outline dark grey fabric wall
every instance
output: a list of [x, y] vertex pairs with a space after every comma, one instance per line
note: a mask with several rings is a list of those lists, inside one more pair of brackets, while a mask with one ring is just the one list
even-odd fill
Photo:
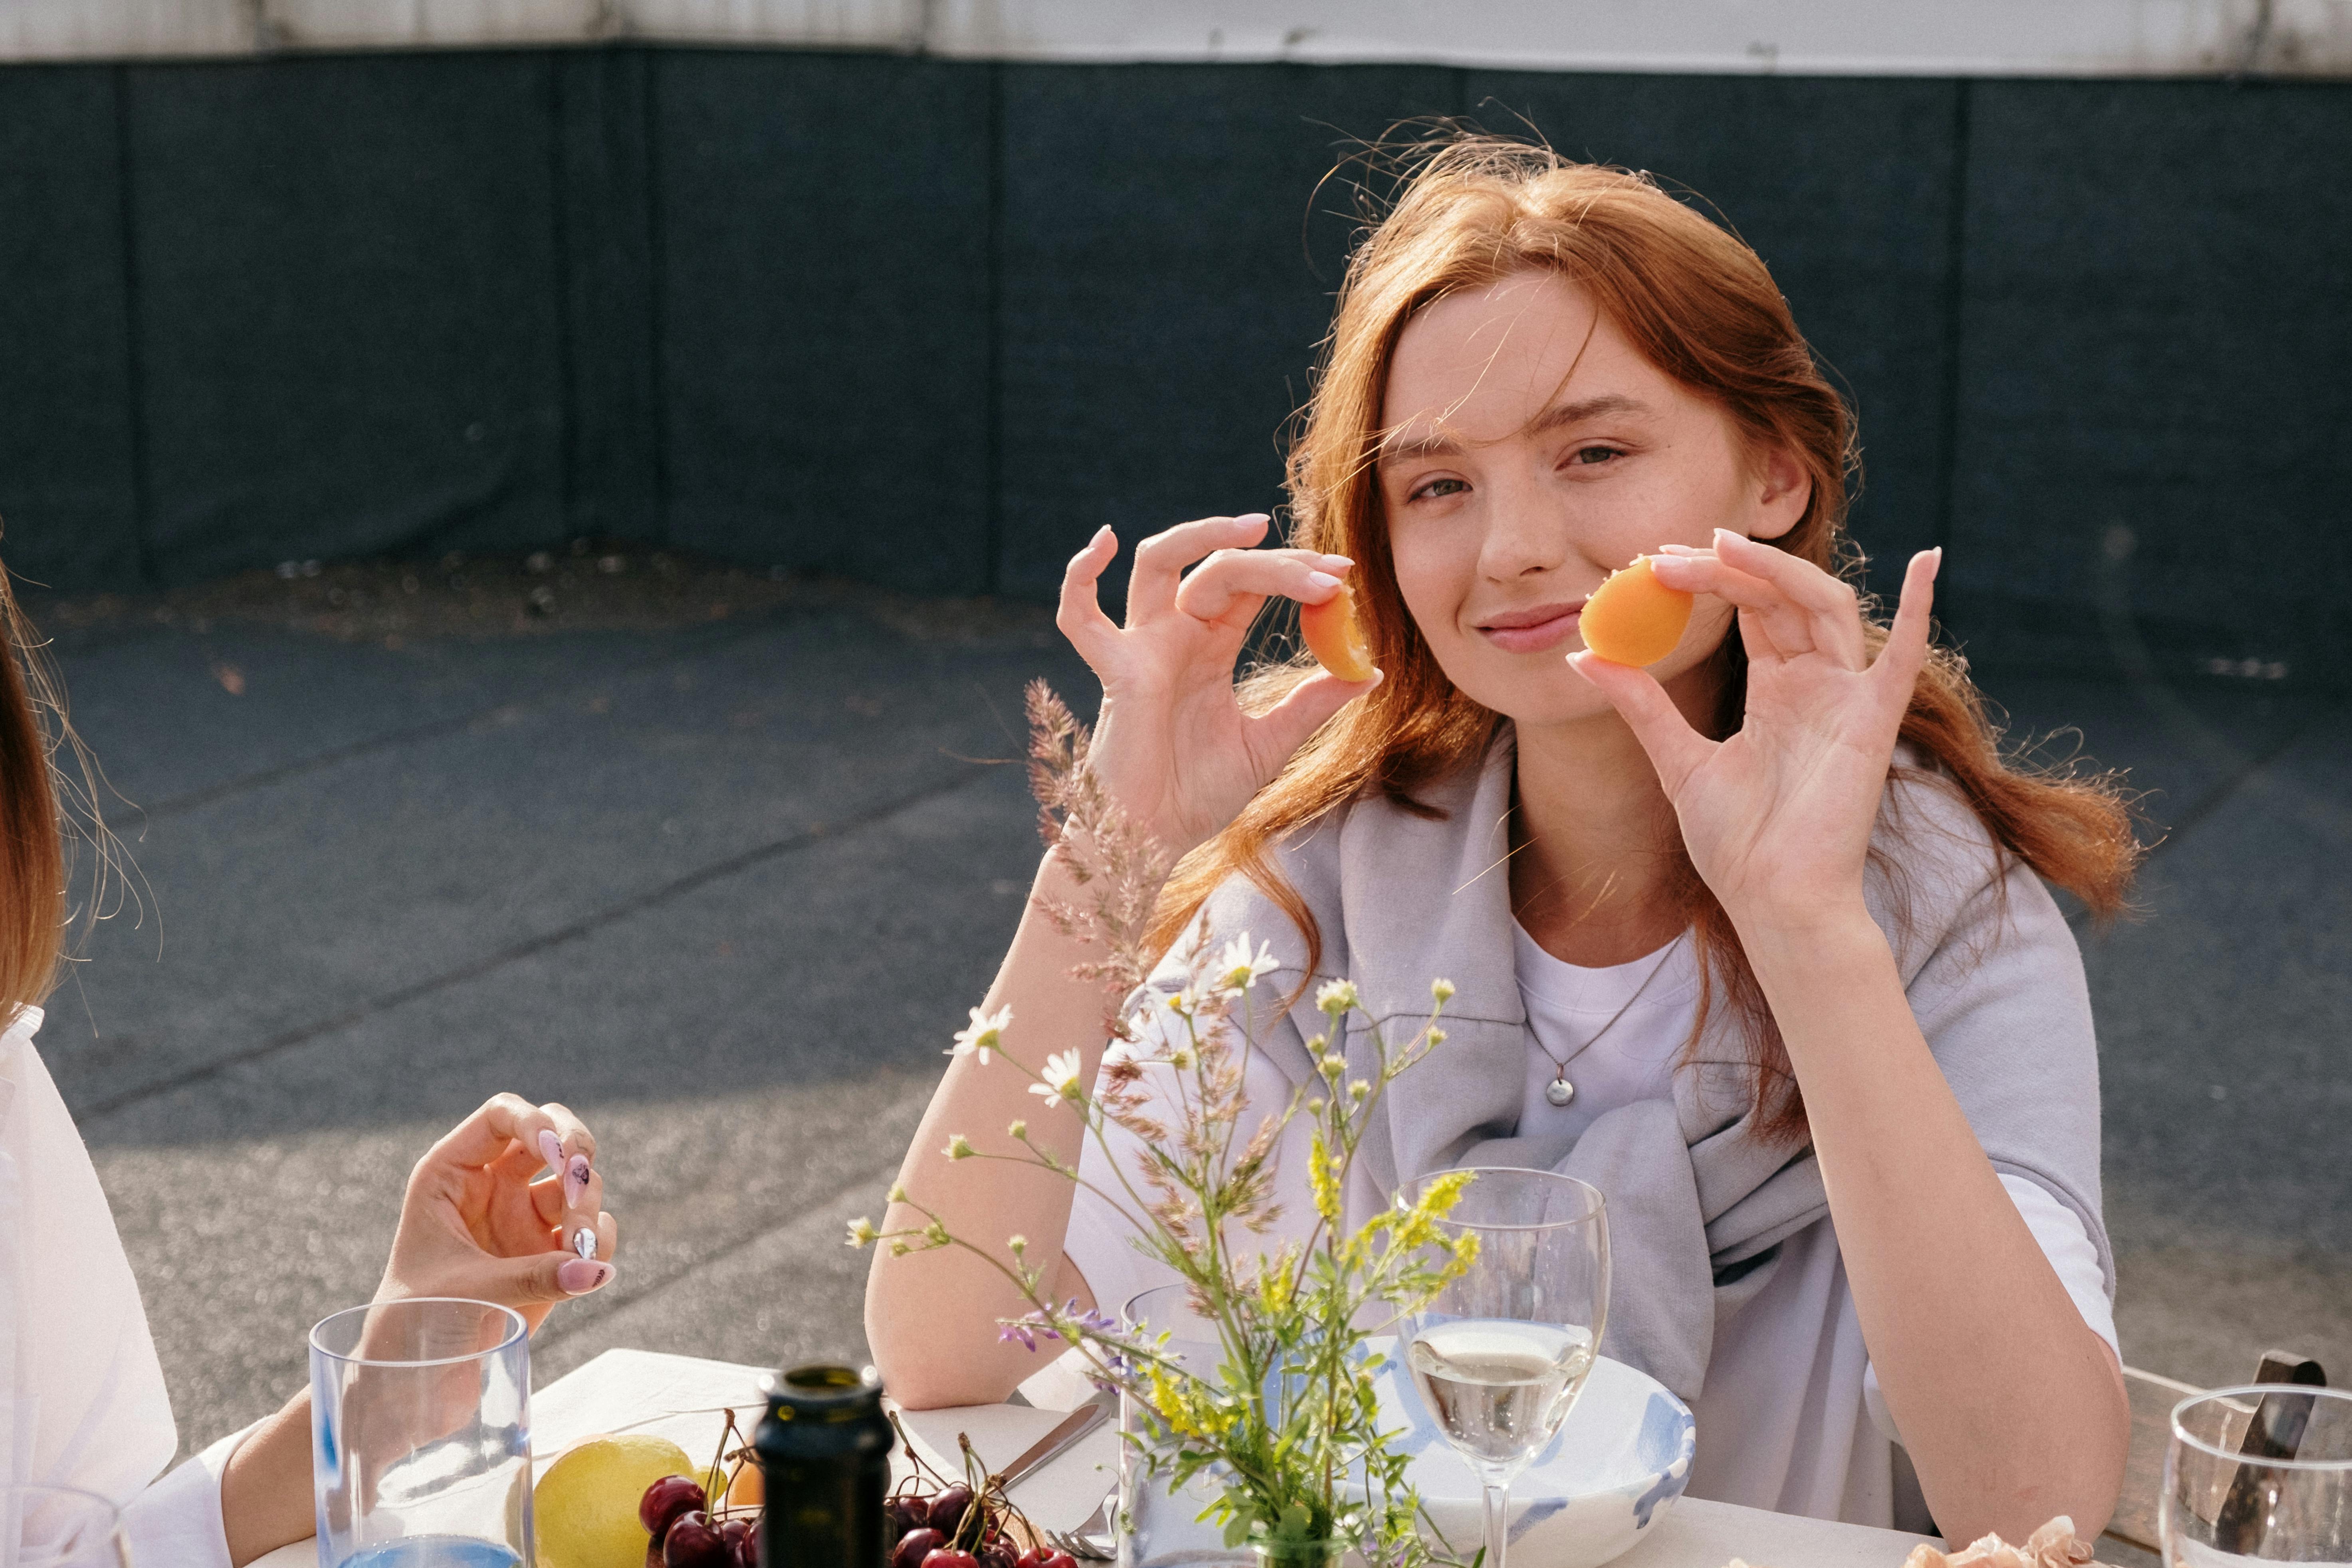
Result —
[[1417, 68], [1003, 65], [855, 55], [617, 48], [0, 69], [0, 509], [12, 567], [60, 587], [172, 583], [291, 557], [511, 548], [596, 532], [939, 591], [1047, 595], [1065, 556], [1103, 521], [1130, 536], [1182, 517], [1277, 503], [1280, 429], [1299, 401], [1352, 223], [1343, 192], [1316, 187], [1346, 142], [1423, 113], [1533, 125], [1566, 152], [1642, 167], [1705, 198], [1761, 251], [1861, 413], [1866, 474], [1856, 532], [1883, 563], [1931, 542], [1951, 546], [1945, 609], [1979, 657], [2005, 663], [2258, 658], [2330, 683], [2352, 644], [2352, 85], [1538, 75]]

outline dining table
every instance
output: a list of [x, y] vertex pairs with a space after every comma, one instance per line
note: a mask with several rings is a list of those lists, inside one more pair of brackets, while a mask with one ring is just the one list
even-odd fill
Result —
[[[534, 1466], [541, 1471], [581, 1439], [605, 1433], [649, 1433], [669, 1437], [699, 1464], [719, 1448], [729, 1411], [747, 1436], [765, 1408], [758, 1388], [768, 1369], [651, 1351], [614, 1349], [532, 1391], [530, 1410]], [[1685, 1496], [1678, 1500], [1612, 1568], [1722, 1568], [1736, 1558], [1759, 1568], [1898, 1568], [1924, 1535], [1788, 1515]], [[1049, 1395], [1035, 1401], [899, 1413], [903, 1430], [929, 1465], [951, 1476], [963, 1473], [959, 1439], [967, 1436], [982, 1462], [997, 1468], [1024, 1453], [1067, 1418], [1067, 1401]], [[1116, 1421], [1106, 1419], [1012, 1487], [1011, 1500], [1040, 1528], [1068, 1530], [1087, 1521], [1117, 1483], [1119, 1443]], [[305, 1539], [260, 1558], [255, 1568], [312, 1568], [319, 1563], [315, 1541]], [[1038, 1379], [1024, 1392], [1076, 1392], [1084, 1385]], [[912, 1468], [902, 1448], [894, 1454], [894, 1482]], [[1545, 1568], [1540, 1560], [1513, 1552], [1512, 1568]]]

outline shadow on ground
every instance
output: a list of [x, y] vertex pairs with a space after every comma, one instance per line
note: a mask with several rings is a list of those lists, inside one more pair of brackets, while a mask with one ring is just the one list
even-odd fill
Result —
[[[587, 549], [537, 559], [290, 570], [162, 597], [37, 603], [87, 738], [123, 798], [109, 814], [134, 853], [141, 902], [100, 925], [40, 1042], [91, 1143], [146, 1294], [188, 1447], [265, 1411], [301, 1379], [307, 1325], [372, 1289], [407, 1165], [430, 1138], [494, 1089], [567, 1100], [595, 1122], [625, 1242], [615, 1286], [559, 1316], [536, 1352], [546, 1374], [625, 1343], [764, 1363], [858, 1353], [862, 1257], [839, 1245], [844, 1220], [877, 1207], [954, 1028], [1000, 957], [1038, 852], [1017, 757], [1022, 685], [1041, 675], [1077, 700], [1093, 689], [1042, 610], [751, 575], [637, 551]], [[2022, 732], [2076, 727], [2087, 755], [2131, 769], [2163, 840], [2144, 889], [2145, 916], [2084, 939], [2104, 1046], [2108, 1192], [2126, 1359], [2195, 1382], [2235, 1381], [2266, 1343], [2293, 1342], [2352, 1374], [2352, 1079], [2339, 1020], [2352, 1014], [2352, 821], [2346, 710], [2270, 683], [2219, 680], [2187, 691], [2012, 677], [1988, 682]]]

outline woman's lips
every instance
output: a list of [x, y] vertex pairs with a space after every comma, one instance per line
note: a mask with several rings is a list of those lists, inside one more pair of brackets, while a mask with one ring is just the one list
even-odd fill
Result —
[[1477, 628], [1492, 644], [1503, 651], [1514, 654], [1536, 653], [1554, 648], [1576, 635], [1582, 605], [1580, 601], [1574, 605], [1547, 607], [1499, 616]]

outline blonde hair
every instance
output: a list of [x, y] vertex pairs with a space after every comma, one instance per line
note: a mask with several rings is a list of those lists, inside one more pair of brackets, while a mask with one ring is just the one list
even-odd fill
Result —
[[[1353, 252], [1287, 467], [1294, 545], [1352, 556], [1357, 607], [1385, 682], [1324, 727], [1223, 833], [1186, 858], [1164, 889], [1152, 931], [1162, 949], [1175, 942], [1213, 889], [1236, 873], [1249, 878], [1300, 926], [1318, 963], [1322, 935], [1272, 860], [1274, 845], [1345, 802], [1377, 795], [1411, 812], [1434, 815], [1413, 793], [1482, 759], [1501, 721], [1451, 684], [1410, 618], [1396, 582], [1375, 469], [1387, 374], [1403, 326], [1430, 302], [1528, 270], [1551, 270], [1580, 287], [1650, 363], [1724, 409], [1753, 449], [1788, 452], [1812, 481], [1808, 509], [1777, 546], [1849, 578], [1861, 564], [1843, 531], [1855, 451], [1851, 415], [1818, 364], [1762, 262], [1747, 245], [1637, 173], [1570, 162], [1539, 145], [1474, 133], [1444, 136], [1411, 153], [1401, 196]], [[1958, 655], [1937, 648], [1918, 680], [1901, 735], [1933, 759], [2004, 848], [2105, 916], [2121, 907], [2141, 850], [2116, 780], [2045, 772], [2008, 754]], [[1702, 962], [1701, 1025], [1719, 996], [1742, 1024], [1759, 1132], [1801, 1138], [1804, 1111], [1779, 1032], [1731, 923], [1676, 844], [1669, 892], [1695, 931]], [[1715, 732], [1736, 731], [1744, 718], [1746, 658], [1739, 637], [1727, 636], [1715, 656], [1720, 699]], [[1243, 685], [1245, 705], [1267, 705], [1313, 668], [1303, 660], [1258, 669]]]

